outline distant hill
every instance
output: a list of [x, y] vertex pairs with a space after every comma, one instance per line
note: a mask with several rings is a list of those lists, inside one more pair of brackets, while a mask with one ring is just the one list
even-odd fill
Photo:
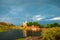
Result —
[[16, 25], [10, 23], [4, 22], [0, 22], [0, 25], [5, 25], [9, 26], [7, 25], [14, 26]]
[[15, 25], [10, 23], [4, 22], [0, 22], [0, 31], [7, 31], [12, 29], [15, 28]]

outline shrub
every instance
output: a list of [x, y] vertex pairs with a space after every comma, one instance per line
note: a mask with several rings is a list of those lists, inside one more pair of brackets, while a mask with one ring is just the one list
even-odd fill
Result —
[[41, 38], [42, 36], [42, 40], [58, 40], [59, 37], [60, 39], [60, 27], [54, 27], [56, 28], [52, 28], [48, 30], [44, 31], [42, 31]]

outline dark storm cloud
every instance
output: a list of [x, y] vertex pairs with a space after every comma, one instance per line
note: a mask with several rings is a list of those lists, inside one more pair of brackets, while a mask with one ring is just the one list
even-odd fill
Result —
[[[35, 19], [38, 19], [36, 21], [37, 21], [41, 19], [41, 20], [45, 20], [48, 19], [52, 17], [53, 18], [54, 17], [60, 16], [60, 0], [0, 0], [0, 21], [12, 22], [12, 23], [18, 24], [24, 22], [26, 20], [30, 21]], [[39, 17], [36, 17], [36, 16], [39, 16]], [[39, 15], [41, 15], [40, 17]], [[34, 18], [32, 19], [32, 18]], [[35, 16], [35, 17], [34, 17]], [[60, 17], [59, 18], [60, 18]]]

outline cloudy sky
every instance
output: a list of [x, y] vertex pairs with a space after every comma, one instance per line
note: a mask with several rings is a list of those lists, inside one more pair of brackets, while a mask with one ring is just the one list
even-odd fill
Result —
[[60, 22], [60, 0], [0, 0], [0, 22], [7, 22], [12, 23], [17, 25], [21, 24], [25, 21], [27, 20], [28, 21], [36, 21], [44, 23], [48, 22], [46, 23], [53, 22]]

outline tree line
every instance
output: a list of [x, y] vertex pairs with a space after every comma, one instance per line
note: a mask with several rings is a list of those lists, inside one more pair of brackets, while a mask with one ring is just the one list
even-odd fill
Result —
[[[56, 22], [55, 23], [43, 25], [38, 23], [39, 22], [27, 22], [27, 26], [29, 27], [30, 26], [31, 28], [32, 25], [36, 26], [40, 28], [49, 28], [56, 27], [60, 27], [60, 24]], [[5, 22], [0, 22], [0, 31], [4, 30], [2, 31], [8, 30], [17, 29], [19, 27], [17, 26], [16, 28], [16, 25], [7, 23]], [[20, 24], [19, 26], [21, 26]]]
[[57, 22], [51, 23], [53, 24], [48, 24], [44, 25], [40, 24], [37, 22], [27, 22], [27, 26], [33, 26], [31, 25], [38, 26], [41, 28], [49, 28], [56, 27], [60, 27], [60, 24]]

